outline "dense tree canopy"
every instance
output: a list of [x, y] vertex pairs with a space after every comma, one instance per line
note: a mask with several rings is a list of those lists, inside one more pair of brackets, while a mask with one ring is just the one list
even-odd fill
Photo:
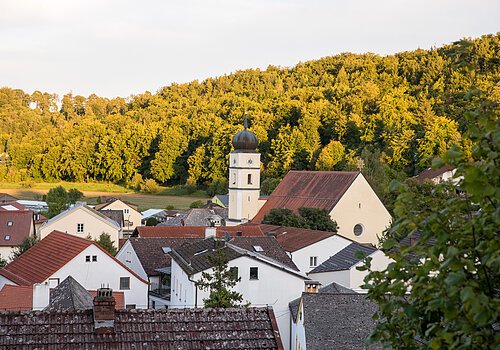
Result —
[[[411, 175], [430, 165], [431, 157], [442, 154], [453, 142], [466, 149], [470, 145], [462, 136], [467, 126], [463, 115], [477, 102], [463, 98], [472, 86], [477, 86], [488, 93], [493, 100], [500, 101], [500, 38], [498, 34], [471, 40], [465, 40], [436, 49], [405, 52], [389, 56], [344, 54], [299, 64], [291, 68], [269, 67], [265, 70], [251, 69], [215, 78], [164, 87], [154, 94], [147, 92], [126, 98], [103, 98], [93, 94], [87, 98], [69, 93], [61, 97], [38, 91], [31, 94], [11, 88], [0, 88], [0, 181], [46, 180], [133, 182], [139, 174], [144, 180], [153, 179], [160, 183], [176, 183], [207, 184], [226, 176], [232, 135], [242, 128], [242, 116], [247, 110], [252, 131], [258, 135], [264, 177], [280, 178], [290, 169], [330, 169], [343, 170], [356, 164], [363, 151], [368, 148], [393, 170]], [[466, 60], [472, 69], [460, 69], [455, 65], [457, 54]]]
[[327, 210], [324, 209], [301, 207], [298, 211], [298, 215], [291, 210], [286, 208], [274, 208], [270, 210], [269, 214], [265, 215], [263, 219], [263, 223], [266, 224], [288, 227], [293, 227], [324, 231], [337, 232], [338, 227], [336, 222], [332, 220]]

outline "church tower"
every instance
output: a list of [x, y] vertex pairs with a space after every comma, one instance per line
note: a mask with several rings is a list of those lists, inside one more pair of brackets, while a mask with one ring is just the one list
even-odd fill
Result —
[[227, 225], [238, 225], [252, 219], [256, 214], [260, 208], [259, 204], [260, 190], [260, 154], [256, 150], [258, 144], [258, 140], [255, 134], [247, 130], [247, 119], [245, 115], [244, 122], [244, 130], [238, 133], [233, 137], [232, 142], [234, 149], [230, 154], [229, 173], [229, 205]]

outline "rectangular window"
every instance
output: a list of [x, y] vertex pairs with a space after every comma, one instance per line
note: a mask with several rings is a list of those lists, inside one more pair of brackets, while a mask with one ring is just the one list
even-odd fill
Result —
[[92, 261], [91, 260], [91, 256], [89, 255], [88, 255], [85, 257], [85, 261], [88, 262]]
[[48, 282], [49, 284], [49, 288], [54, 288], [58, 286], [60, 281], [60, 279], [58, 278], [49, 278]]
[[13, 227], [13, 222], [12, 221], [8, 221], [7, 224], [7, 226], [11, 227], [12, 225]]
[[232, 184], [236, 184], [236, 173], [233, 173], [232, 176], [233, 179]]
[[97, 262], [97, 257], [98, 256], [94, 255], [92, 257], [92, 262]]
[[136, 304], [126, 304], [126, 309], [136, 309]]
[[250, 174], [248, 174], [247, 184], [248, 182], [248, 184], [252, 184], [252, 175]]
[[77, 233], [83, 233], [84, 231], [84, 224], [82, 223], [78, 223], [77, 226]]
[[120, 290], [126, 290], [130, 289], [130, 277], [120, 277]]
[[124, 209], [124, 214], [129, 214], [130, 212], [131, 211], [127, 208]]
[[238, 267], [230, 267], [229, 272], [231, 276], [234, 280], [237, 280], [238, 278]]
[[317, 265], [317, 256], [311, 256], [310, 259], [310, 267], [316, 267]]
[[258, 280], [258, 267], [250, 267], [250, 280]]

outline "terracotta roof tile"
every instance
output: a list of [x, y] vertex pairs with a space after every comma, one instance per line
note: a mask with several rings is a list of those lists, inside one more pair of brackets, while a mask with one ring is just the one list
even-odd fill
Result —
[[58, 231], [54, 231], [48, 235], [19, 257], [0, 270], [0, 274], [16, 283], [20, 285], [31, 285], [35, 283], [40, 283], [44, 281], [70, 261], [90, 245], [94, 245], [141, 281], [148, 283], [138, 275], [102, 248], [96, 242]]
[[290, 227], [273, 227], [270, 231], [266, 231], [266, 233], [273, 232], [276, 234], [276, 238], [278, 242], [285, 250], [289, 252], [293, 252], [323, 240], [329, 237], [335, 236], [337, 234], [333, 232], [305, 229]]
[[94, 334], [93, 310], [18, 312], [0, 312], [0, 328], [3, 334], [0, 338], [0, 348], [33, 349], [45, 350], [66, 349], [187, 349], [195, 350], [210, 349], [283, 349], [274, 314], [271, 308], [237, 308], [229, 309], [123, 310], [116, 310], [113, 334]]
[[330, 212], [335, 206], [342, 196], [359, 174], [359, 172], [319, 171], [290, 171], [283, 179], [270, 196], [264, 205], [252, 220], [252, 223], [261, 223], [264, 217], [274, 208], [285, 208], [290, 209], [296, 212], [299, 208], [304, 207], [326, 209]]
[[6, 284], [0, 291], [0, 310], [19, 311], [28, 310], [32, 310], [33, 296], [33, 291], [32, 286], [17, 286]]
[[[146, 237], [180, 238], [204, 238], [206, 226], [140, 226], [135, 229], [133, 236]], [[242, 236], [263, 236], [264, 234], [259, 226], [255, 225], [243, 225], [241, 226], [222, 226], [216, 227], [217, 237], [224, 237], [226, 231], [231, 237], [237, 236], [240, 231]]]
[[27, 238], [34, 233], [33, 218], [33, 212], [29, 210], [20, 210], [18, 211], [0, 211], [0, 246], [18, 246]]

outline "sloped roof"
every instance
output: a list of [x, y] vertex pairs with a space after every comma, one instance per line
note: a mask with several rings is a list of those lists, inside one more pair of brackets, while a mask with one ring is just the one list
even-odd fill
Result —
[[182, 213], [158, 225], [161, 226], [207, 226], [210, 224], [209, 219], [215, 216], [219, 217], [223, 220], [226, 220], [228, 216], [228, 208], [212, 207], [214, 208], [195, 208], [191, 209], [186, 212]]
[[421, 183], [425, 181], [426, 180], [431, 180], [437, 177], [442, 175], [447, 172], [451, 171], [455, 168], [451, 166], [445, 166], [438, 169], [435, 169], [429, 168], [423, 171], [414, 177], [417, 181]]
[[16, 201], [11, 201], [9, 202], [1, 202], [0, 205], [0, 211], [16, 211], [20, 210], [21, 211], [25, 211], [29, 209], [24, 206]]
[[6, 193], [0, 193], [0, 203], [15, 201], [17, 200], [17, 198], [13, 196]]
[[105, 202], [98, 204], [95, 206], [96, 210], [101, 210], [105, 208], [113, 203], [117, 201], [120, 201], [136, 211], [137, 211], [138, 207], [138, 205], [132, 203], [125, 200], [119, 199], [121, 198], [116, 198], [110, 197], [105, 200]]
[[33, 233], [33, 212], [30, 210], [0, 210], [0, 246], [18, 246]]
[[91, 245], [95, 246], [144, 283], [148, 283], [122, 263], [93, 241], [78, 237], [58, 231], [54, 231], [48, 235], [20, 256], [0, 270], [0, 274], [19, 285], [31, 285], [35, 283], [40, 283], [44, 281], [78, 255], [78, 254]]
[[229, 195], [227, 194], [217, 194], [213, 197], [215, 198], [215, 197], [226, 207], [230, 206], [229, 205]]
[[6, 284], [0, 291], [0, 310], [15, 311], [31, 310], [33, 301], [33, 293], [32, 286], [17, 286]]
[[295, 211], [302, 207], [325, 209], [330, 212], [335, 206], [346, 191], [360, 173], [356, 172], [326, 171], [290, 171], [284, 178], [269, 197], [264, 205], [252, 220], [252, 223], [261, 223], [265, 216], [274, 208], [286, 208]]
[[99, 210], [96, 212], [98, 212], [103, 215], [119, 224], [120, 228], [124, 226], [124, 215], [122, 210]]
[[347, 350], [370, 349], [381, 349], [380, 345], [365, 346], [365, 341], [370, 334], [374, 327], [376, 322], [372, 318], [373, 314], [378, 310], [377, 304], [368, 300], [365, 295], [353, 293], [346, 294], [332, 293], [302, 293], [302, 299], [306, 346], [308, 350], [339, 349]]
[[[221, 240], [210, 238], [193, 243], [184, 245], [179, 248], [175, 249], [170, 253], [172, 257], [186, 272], [189, 275], [209, 269], [213, 266], [209, 258], [214, 254], [217, 248], [221, 249], [228, 261], [230, 261], [242, 256], [248, 256], [272, 265], [278, 265], [286, 268], [289, 272], [298, 273], [299, 270], [273, 237], [235, 237], [228, 242]], [[262, 251], [257, 252], [252, 246], [261, 246]]]
[[131, 237], [129, 240], [143, 268], [148, 276], [152, 276], [159, 275], [159, 272], [155, 269], [171, 266], [171, 257], [169, 254], [165, 254], [162, 248], [167, 247], [174, 249], [181, 247], [184, 244], [189, 244], [202, 239], [200, 238], [172, 238], [150, 237], [146, 238], [140, 237]]
[[50, 292], [50, 300], [47, 309], [67, 310], [76, 309], [84, 310], [93, 308], [93, 298], [89, 292], [71, 276], [69, 276]]
[[0, 313], [0, 328], [5, 332], [0, 338], [0, 347], [44, 350], [69, 349], [187, 349], [195, 350], [246, 349], [283, 350], [283, 346], [272, 308], [200, 309], [174, 309], [116, 310], [113, 334], [94, 334], [93, 310], [49, 311]]
[[[162, 226], [137, 226], [132, 236], [147, 237], [181, 238], [204, 238], [207, 226]], [[217, 237], [224, 237], [226, 231], [231, 236], [236, 236], [240, 231], [242, 236], [263, 236], [264, 234], [259, 226], [255, 225], [243, 225], [239, 226], [220, 226], [216, 227]]]
[[115, 221], [111, 219], [97, 211], [82, 203], [76, 203], [75, 205], [52, 218], [41, 225], [40, 228], [41, 229], [53, 223], [79, 209], [83, 209], [84, 210], [91, 215], [99, 219], [103, 222], [119, 230], [121, 229], [120, 225]]
[[309, 272], [310, 274], [315, 273], [348, 270], [362, 260], [355, 256], [357, 252], [361, 252], [368, 256], [378, 250], [372, 246], [363, 245], [356, 242], [352, 242], [352, 243], [334, 255], [311, 271]]
[[301, 249], [310, 245], [321, 241], [325, 239], [336, 235], [336, 232], [322, 231], [291, 227], [274, 227], [270, 230], [265, 232], [266, 234], [272, 232], [276, 233], [276, 238], [278, 242], [286, 251], [293, 252]]

